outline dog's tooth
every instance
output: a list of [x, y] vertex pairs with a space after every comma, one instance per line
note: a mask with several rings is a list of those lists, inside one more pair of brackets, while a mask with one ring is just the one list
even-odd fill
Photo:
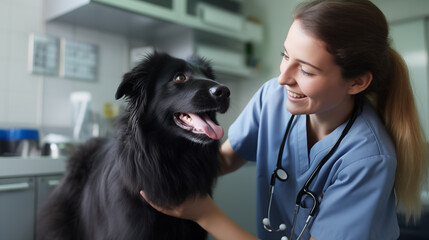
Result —
[[182, 118], [183, 120], [188, 122], [191, 123], [192, 123], [192, 118], [188, 115], [183, 115]]

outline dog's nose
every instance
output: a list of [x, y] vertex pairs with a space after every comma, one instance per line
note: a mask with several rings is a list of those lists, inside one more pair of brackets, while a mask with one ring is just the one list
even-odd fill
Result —
[[218, 85], [210, 88], [209, 90], [212, 96], [216, 98], [228, 98], [230, 95], [230, 91], [227, 87], [219, 85]]

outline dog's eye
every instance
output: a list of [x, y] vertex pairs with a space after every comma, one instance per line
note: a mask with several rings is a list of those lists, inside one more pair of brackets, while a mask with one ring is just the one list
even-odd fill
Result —
[[188, 80], [186, 75], [182, 73], [180, 73], [176, 75], [175, 74], [174, 81], [179, 82], [184, 82]]

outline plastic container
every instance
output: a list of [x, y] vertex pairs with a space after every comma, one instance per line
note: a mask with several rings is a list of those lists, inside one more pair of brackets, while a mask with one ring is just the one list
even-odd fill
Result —
[[39, 134], [38, 130], [34, 129], [14, 128], [10, 128], [12, 129], [3, 130], [1, 134], [3, 135], [4, 140], [1, 140], [2, 150], [1, 156], [20, 156], [24, 157], [33, 156], [40, 156]]
[[8, 152], [8, 143], [9, 145], [8, 136], [8, 131], [4, 129], [0, 129], [0, 156], [4, 156], [3, 155], [7, 150]]

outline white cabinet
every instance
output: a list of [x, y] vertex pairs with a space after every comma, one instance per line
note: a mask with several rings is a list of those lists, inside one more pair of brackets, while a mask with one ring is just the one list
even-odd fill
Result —
[[34, 178], [9, 178], [7, 179], [0, 179], [0, 239], [16, 240], [33, 239], [34, 233], [35, 205], [35, 185]]
[[34, 239], [34, 235], [37, 222], [37, 211], [52, 190], [58, 183], [62, 175], [54, 175], [52, 176], [38, 176], [9, 178], [0, 178], [0, 239], [15, 240], [27, 240]]
[[37, 222], [36, 223], [37, 212], [43, 202], [62, 177], [66, 167], [66, 158], [57, 159], [53, 159], [46, 157], [30, 157], [26, 158], [16, 157], [0, 157], [0, 240], [29, 240], [34, 239], [34, 235]]
[[37, 190], [36, 201], [36, 209], [38, 210], [42, 207], [44, 202], [49, 195], [52, 190], [57, 186], [62, 177], [62, 175], [51, 175], [47, 176], [40, 176], [36, 177]]

